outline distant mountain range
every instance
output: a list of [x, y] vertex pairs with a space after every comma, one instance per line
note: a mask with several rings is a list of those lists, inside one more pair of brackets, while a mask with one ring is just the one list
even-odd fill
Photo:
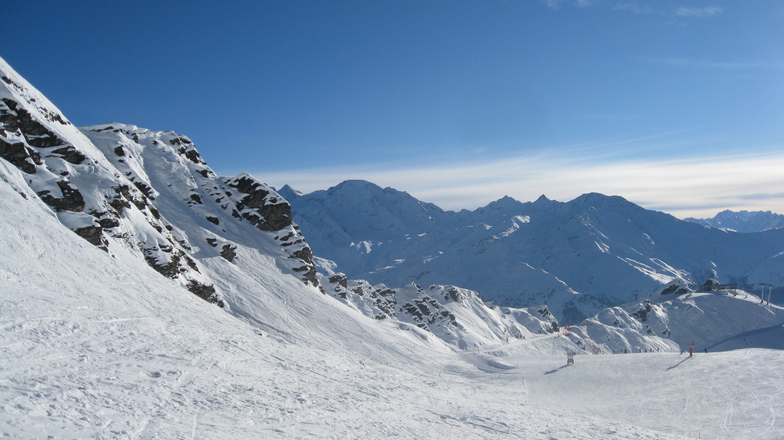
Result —
[[685, 220], [721, 229], [746, 233], [763, 231], [771, 229], [784, 228], [784, 215], [773, 213], [770, 211], [734, 211], [726, 210], [719, 213], [714, 218], [706, 219], [686, 218]]
[[288, 187], [281, 188], [280, 194], [290, 201], [295, 219], [316, 254], [335, 263], [329, 270], [345, 272], [348, 276], [393, 286], [415, 283], [425, 286], [432, 284], [455, 284], [478, 292], [482, 298], [500, 305], [518, 307], [546, 304], [562, 323], [577, 323], [603, 309], [643, 298], [675, 279], [697, 286], [710, 278], [755, 290], [757, 282], [784, 286], [784, 229], [769, 229], [759, 232], [741, 233], [700, 225], [659, 212], [644, 209], [620, 197], [589, 193], [567, 203], [550, 200], [543, 196], [533, 202], [522, 203], [507, 196], [473, 211], [450, 212], [418, 200], [406, 193], [363, 181], [346, 181], [332, 188], [303, 195]]
[[[499, 310], [484, 303], [475, 292], [451, 286], [373, 286], [363, 281], [317, 272], [313, 253], [292, 217], [290, 203], [273, 189], [245, 173], [232, 177], [217, 176], [204, 161], [189, 138], [170, 131], [152, 131], [132, 125], [115, 123], [77, 128], [45, 97], [0, 59], [0, 164], [8, 168], [2, 183], [12, 185], [19, 196], [43, 202], [62, 225], [119, 261], [139, 261], [197, 296], [251, 322], [267, 332], [273, 330], [290, 335], [305, 335], [313, 323], [288, 318], [297, 306], [311, 311], [314, 296], [329, 295], [335, 308], [358, 311], [375, 320], [392, 320], [414, 333], [425, 332], [453, 347], [469, 348], [558, 330], [558, 323], [545, 306]], [[298, 298], [296, 307], [282, 292], [291, 292]]]
[[[41, 93], [0, 59], [0, 159], [2, 183], [12, 193], [48, 210], [58, 223], [117, 260], [135, 268], [138, 262], [201, 298], [267, 331], [293, 338], [313, 338], [312, 316], [325, 295], [331, 300], [324, 314], [359, 313], [375, 321], [393, 322], [401, 329], [459, 350], [501, 344], [538, 335], [557, 335], [563, 324], [576, 324], [610, 307], [631, 307], [669, 283], [699, 284], [707, 278], [746, 285], [762, 282], [782, 286], [784, 229], [742, 234], [698, 225], [637, 206], [621, 198], [588, 193], [566, 204], [544, 198], [523, 204], [507, 196], [475, 211], [448, 212], [403, 192], [362, 181], [348, 181], [328, 190], [302, 195], [287, 186], [277, 191], [245, 173], [230, 177], [217, 176], [203, 160], [190, 139], [177, 133], [152, 131], [128, 124], [114, 123], [77, 128]], [[591, 350], [584, 341], [594, 337], [586, 333], [583, 339], [548, 341], [549, 350]], [[320, 328], [319, 332], [340, 339], [341, 328]], [[662, 344], [651, 341], [635, 345], [638, 350]]]
[[[711, 412], [701, 426], [712, 436], [780, 438], [782, 430], [768, 410], [780, 406], [779, 353], [749, 350], [706, 356], [692, 363], [674, 353], [689, 349], [717, 351], [756, 347], [781, 349], [784, 309], [727, 284], [782, 283], [783, 228], [743, 234], [690, 223], [643, 209], [619, 197], [587, 194], [565, 204], [544, 198], [525, 204], [506, 197], [474, 211], [448, 212], [396, 190], [352, 180], [325, 191], [302, 195], [287, 187], [277, 191], [249, 175], [216, 176], [186, 136], [117, 123], [75, 128], [55, 106], [0, 58], [0, 315], [2, 359], [0, 425], [8, 438], [389, 438], [673, 438], [693, 432], [694, 413]], [[657, 353], [662, 355], [586, 356], [566, 370], [564, 354]], [[698, 389], [680, 398], [686, 382]], [[731, 424], [732, 408], [744, 418]]]

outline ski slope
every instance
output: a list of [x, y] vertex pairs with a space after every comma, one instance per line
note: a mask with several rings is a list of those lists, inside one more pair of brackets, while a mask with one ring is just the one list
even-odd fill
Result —
[[[16, 170], [3, 163], [0, 191], [0, 252], [0, 327], [0, 432], [7, 438], [190, 439], [231, 438], [512, 438], [545, 439], [779, 438], [783, 437], [781, 351], [753, 349], [687, 357], [674, 354], [579, 356], [575, 365], [564, 369], [565, 357], [532, 353], [523, 342], [490, 352], [460, 356], [421, 332], [351, 314], [319, 313], [311, 324], [312, 342], [305, 337], [290, 338], [271, 328], [262, 330], [200, 299], [133, 258], [112, 257], [65, 229], [45, 206], [28, 192]], [[291, 293], [313, 307], [331, 308], [328, 302], [312, 302], [306, 288]], [[344, 328], [350, 328], [336, 344], [317, 336], [319, 329], [332, 336]], [[558, 335], [532, 340], [533, 345], [556, 342]], [[287, 319], [300, 321], [304, 319], [294, 308]]]
[[717, 353], [696, 353], [690, 359], [687, 353], [648, 353], [619, 355], [577, 356], [574, 365], [565, 368], [565, 357], [521, 356], [507, 360], [519, 366], [506, 372], [516, 382], [524, 381], [528, 396], [527, 403], [548, 408], [559, 408], [570, 413], [593, 416], [702, 439], [784, 439], [784, 373], [781, 368], [784, 358], [784, 352], [774, 350], [750, 349]]

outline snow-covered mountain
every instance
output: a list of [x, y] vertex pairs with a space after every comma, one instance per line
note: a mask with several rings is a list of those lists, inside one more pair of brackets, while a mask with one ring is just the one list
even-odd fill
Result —
[[[665, 439], [699, 434], [707, 438], [782, 438], [783, 381], [779, 351], [750, 349], [719, 353], [712, 351], [748, 347], [743, 340], [780, 341], [781, 325], [769, 325], [768, 315], [781, 316], [778, 307], [758, 305], [752, 297], [667, 291], [672, 300], [621, 306], [629, 316], [624, 325], [601, 323], [618, 330], [615, 338], [655, 343], [645, 329], [667, 321], [671, 351], [687, 336], [711, 346], [712, 353], [689, 360], [677, 353], [648, 353], [619, 356], [580, 356], [574, 367], [564, 368], [564, 352], [592, 353], [592, 344], [605, 343], [584, 324], [562, 332], [546, 305], [523, 309], [489, 306], [475, 292], [448, 284], [389, 284], [395, 288], [348, 278], [329, 261], [315, 257], [293, 219], [286, 189], [277, 192], [248, 175], [216, 177], [186, 136], [115, 123], [76, 129], [57, 108], [0, 59], [0, 299], [0, 430], [5, 438], [179, 439], [184, 438], [398, 438]], [[406, 219], [375, 231], [420, 234], [412, 225], [438, 219], [461, 229], [457, 215], [406, 198], [400, 206], [383, 211]], [[511, 236], [533, 220], [516, 214], [505, 236]], [[508, 214], [501, 209], [482, 214], [483, 219], [503, 221]], [[374, 253], [378, 245], [370, 240], [362, 245]], [[730, 309], [743, 320], [726, 320]], [[428, 214], [407, 213], [415, 205]], [[519, 205], [505, 198], [496, 205]]]
[[543, 196], [533, 202], [521, 203], [507, 196], [475, 211], [446, 212], [434, 205], [422, 202], [403, 192], [362, 181], [348, 181], [327, 190], [302, 195], [287, 187], [280, 191], [291, 202], [295, 219], [317, 255], [336, 262], [337, 269], [353, 277], [394, 286], [408, 283], [429, 284], [454, 284], [479, 292], [483, 299], [508, 306], [521, 307], [545, 303], [561, 321], [573, 324], [604, 309], [643, 298], [677, 278], [696, 285], [713, 277], [724, 283], [738, 283], [753, 289], [756, 282], [784, 286], [784, 229], [745, 234], [719, 230], [680, 220], [663, 213], [644, 209], [620, 197], [590, 193], [567, 203], [550, 200]]
[[[55, 212], [60, 222], [81, 237], [116, 257], [129, 252], [166, 277], [175, 280], [198, 296], [267, 327], [270, 318], [259, 318], [260, 310], [269, 305], [255, 294], [270, 287], [262, 285], [269, 265], [309, 286], [311, 294], [327, 294], [374, 319], [392, 319], [433, 333], [457, 347], [469, 348], [557, 330], [557, 324], [545, 306], [531, 312], [518, 309], [505, 314], [484, 304], [475, 293], [460, 289], [461, 295], [444, 294], [457, 288], [435, 286], [427, 291], [413, 286], [394, 290], [383, 286], [373, 287], [360, 280], [351, 281], [332, 272], [327, 278], [318, 275], [311, 250], [292, 218], [290, 204], [273, 189], [245, 173], [232, 177], [217, 176], [202, 159], [190, 138], [171, 132], [156, 132], [131, 125], [116, 123], [77, 128], [50, 102], [8, 66], [1, 65], [3, 74], [0, 90], [0, 156], [22, 172], [26, 186]], [[527, 319], [514, 319], [525, 314]]]
[[670, 351], [686, 351], [691, 343], [694, 350], [720, 351], [737, 348], [757, 347], [761, 348], [784, 349], [784, 342], [781, 338], [784, 321], [784, 308], [771, 304], [757, 296], [744, 291], [719, 285], [714, 279], [693, 291], [680, 280], [669, 284], [657, 292], [640, 301], [606, 309], [576, 326], [568, 326], [565, 330], [571, 340], [587, 352], [602, 353], [626, 353]]
[[705, 219], [687, 218], [685, 220], [704, 225], [710, 226], [721, 229], [747, 233], [779, 228], [784, 228], [784, 215], [773, 213], [770, 211], [736, 211], [726, 210], [719, 213], [712, 218]]
[[[678, 362], [677, 355], [644, 360], [629, 356], [593, 356], [608, 359], [599, 365], [580, 358], [576, 369], [555, 375], [544, 373], [563, 364], [563, 356], [506, 357], [501, 362], [488, 352], [457, 354], [418, 328], [402, 329], [388, 320], [372, 321], [275, 268], [274, 262], [256, 267], [265, 279], [253, 296], [264, 298], [258, 321], [241, 319], [188, 293], [177, 281], [167, 279], [130, 252], [111, 255], [71, 232], [28, 186], [26, 174], [0, 159], [0, 287], [0, 347], [0, 430], [7, 439], [57, 438], [140, 439], [225, 438], [229, 439], [350, 438], [498, 438], [563, 439], [605, 438], [621, 440], [682, 438], [685, 425], [716, 433], [724, 403], [751, 410], [742, 423], [723, 425], [737, 436], [765, 431], [771, 440], [784, 431], [782, 424], [767, 425], [760, 397], [775, 406], [780, 395], [775, 376], [761, 375], [752, 390], [756, 401], [732, 384], [724, 388], [733, 398], [709, 399], [716, 387], [700, 386], [692, 398], [712, 402], [695, 421], [690, 411], [664, 417], [650, 417], [660, 407], [653, 399], [629, 399], [622, 413], [607, 405], [592, 405], [588, 414], [575, 407], [565, 412], [561, 386], [573, 384], [578, 392], [587, 372], [635, 371], [646, 366], [645, 378], [657, 380], [660, 395], [679, 405], [678, 394], [661, 391], [699, 380], [704, 362], [730, 376], [772, 362], [771, 354], [759, 351], [748, 355], [715, 356], [663, 376], [663, 367]], [[528, 347], [540, 341], [530, 340], [513, 348], [515, 353], [532, 353]], [[557, 335], [540, 336], [546, 341], [565, 341]], [[248, 250], [238, 249], [238, 263]], [[604, 393], [606, 403], [619, 401]], [[561, 403], [549, 403], [555, 392]]]

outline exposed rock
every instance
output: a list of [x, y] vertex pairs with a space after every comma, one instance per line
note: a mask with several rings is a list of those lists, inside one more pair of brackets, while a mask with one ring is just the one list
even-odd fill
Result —
[[132, 182], [137, 189], [148, 198], [152, 200], [156, 199], [153, 195], [153, 191], [151, 187], [144, 183], [131, 179]]
[[347, 277], [343, 274], [337, 274], [330, 277], [329, 278], [329, 282], [335, 284], [337, 284], [342, 287], [347, 289]]
[[643, 305], [644, 307], [632, 313], [631, 315], [641, 322], [647, 322], [649, 312], [651, 312], [652, 308], [650, 300], [646, 300]]
[[62, 193], [62, 198], [58, 198], [52, 195], [49, 190], [45, 190], [38, 193], [42, 200], [57, 211], [63, 211], [82, 212], [85, 206], [85, 202], [81, 193], [66, 180], [56, 182]]
[[[271, 194], [269, 190], [264, 189], [260, 183], [254, 179], [243, 176], [235, 179], [229, 183], [229, 186], [247, 195], [237, 202], [237, 207], [240, 211], [242, 216], [252, 224], [260, 229], [267, 231], [276, 231], [292, 225], [291, 206], [285, 201], [281, 203], [277, 200], [267, 200], [267, 196]], [[252, 214], [254, 210], [256, 215]]]
[[3, 115], [1, 120], [6, 130], [14, 132], [20, 129], [30, 146], [46, 148], [56, 146], [63, 145], [64, 141], [57, 136], [56, 134], [34, 119], [26, 109], [20, 107], [16, 101], [8, 98], [1, 99], [12, 112]]
[[710, 278], [704, 282], [702, 286], [700, 286], [700, 290], [701, 290], [705, 292], [709, 292], [718, 290], [720, 288], [720, 284], [716, 279]]
[[222, 247], [222, 250], [220, 254], [223, 258], [230, 262], [233, 262], [236, 257], [236, 246], [229, 244], [227, 244]]
[[106, 251], [107, 249], [107, 243], [102, 233], [102, 227], [94, 225], [80, 228], [74, 230], [75, 233], [83, 238], [92, 244]]
[[661, 295], [680, 295], [685, 294], [691, 292], [684, 281], [677, 279], [664, 287], [660, 292]]
[[70, 163], [78, 165], [82, 163], [86, 158], [86, 156], [77, 150], [71, 145], [65, 147], [57, 149], [52, 151], [52, 154], [60, 156], [64, 160]]
[[217, 297], [215, 287], [211, 285], [200, 283], [196, 281], [190, 281], [186, 287], [191, 292], [208, 302], [216, 304], [219, 307], [223, 308], [224, 304], [222, 300]]
[[20, 142], [11, 144], [0, 138], [0, 156], [20, 169], [27, 174], [34, 174], [36, 171], [36, 165], [41, 165], [42, 163], [41, 158], [39, 153]]

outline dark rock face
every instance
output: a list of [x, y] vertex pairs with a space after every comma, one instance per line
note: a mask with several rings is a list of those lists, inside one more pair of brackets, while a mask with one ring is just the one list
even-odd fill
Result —
[[229, 186], [246, 195], [237, 203], [237, 207], [241, 212], [241, 216], [255, 226], [264, 231], [277, 231], [292, 225], [291, 206], [287, 203], [277, 203], [280, 201], [274, 198], [267, 200], [270, 192], [262, 188], [260, 183], [252, 179], [241, 177], [229, 183]]
[[632, 314], [638, 321], [642, 322], [646, 322], [648, 318], [648, 314], [652, 311], [651, 301], [646, 300], [643, 307]]
[[313, 261], [313, 255], [311, 249], [306, 246], [301, 249], [293, 253], [292, 257], [301, 259], [306, 264], [302, 267], [294, 270], [304, 272], [303, 278], [315, 286], [319, 285], [317, 274]]
[[[95, 246], [105, 251], [117, 243], [141, 251], [147, 264], [162, 275], [180, 282], [190, 291], [208, 301], [223, 306], [221, 296], [200, 271], [195, 261], [188, 253], [191, 249], [189, 243], [173, 232], [174, 226], [163, 219], [153, 203], [158, 194], [145, 179], [117, 166], [138, 159], [130, 145], [116, 144], [104, 153], [105, 159], [94, 154], [91, 148], [79, 149], [84, 139], [80, 137], [71, 138], [72, 129], [62, 131], [56, 124], [71, 125], [55, 110], [47, 109], [45, 100], [39, 99], [28, 86], [4, 76], [0, 87], [9, 90], [14, 98], [7, 97], [0, 100], [0, 156], [28, 175], [28, 184], [49, 207], [58, 212], [84, 213], [73, 217], [79, 219], [79, 227], [72, 227], [73, 232]], [[178, 152], [193, 163], [205, 164], [189, 140], [183, 136], [176, 136], [172, 142]], [[123, 133], [138, 143], [141, 135], [148, 136], [150, 132], [134, 127]], [[234, 245], [225, 245], [220, 255], [230, 261], [237, 257]], [[61, 219], [65, 225], [72, 215], [61, 215]], [[101, 130], [121, 131], [112, 126], [104, 126]], [[147, 222], [139, 231], [136, 221]], [[126, 223], [130, 214], [135, 220], [131, 223]], [[197, 196], [192, 202], [201, 203]]]
[[228, 244], [227, 244], [222, 247], [222, 248], [220, 256], [230, 262], [233, 262], [236, 257], [236, 246]]
[[719, 290], [720, 286], [720, 284], [716, 279], [710, 278], [711, 279], [707, 279], [701, 287], [701, 290], [708, 292]]
[[62, 193], [62, 198], [55, 197], [47, 190], [43, 191], [38, 194], [43, 201], [57, 211], [63, 211], [82, 212], [85, 206], [85, 202], [81, 193], [67, 181], [64, 180], [56, 182]]
[[167, 278], [175, 278], [182, 271], [180, 265], [181, 256], [178, 254], [171, 255], [169, 259], [160, 262], [155, 249], [145, 249], [145, 259], [148, 265]]
[[64, 160], [70, 163], [78, 165], [82, 163], [86, 158], [82, 153], [77, 150], [72, 146], [69, 145], [52, 151], [52, 154], [60, 157]]
[[678, 282], [673, 282], [668, 285], [661, 291], [661, 295], [679, 295], [686, 294], [692, 291], [682, 283]]
[[[329, 280], [330, 283], [337, 284], [345, 289], [347, 289], [347, 277], [343, 274], [337, 274], [330, 277]], [[344, 297], [345, 299], [345, 294]]]
[[4, 112], [0, 117], [0, 123], [4, 125], [4, 130], [12, 132], [21, 131], [30, 146], [46, 148], [62, 145], [66, 143], [54, 133], [43, 125], [32, 118], [31, 114], [12, 99], [5, 98], [1, 99], [11, 112]]
[[459, 302], [463, 299], [463, 297], [459, 290], [455, 288], [449, 288], [445, 293], [445, 300], [447, 299], [451, 299], [452, 301]]
[[75, 228], [74, 232], [92, 244], [106, 251], [107, 251], [107, 243], [105, 238], [102, 233], [103, 229], [102, 227], [94, 225], [76, 229]]
[[208, 302], [213, 303], [222, 308], [224, 307], [223, 301], [217, 298], [216, 293], [215, 287], [211, 285], [205, 284], [200, 283], [195, 281], [188, 282], [187, 289], [191, 292]]
[[41, 165], [42, 163], [40, 155], [38, 152], [26, 146], [22, 142], [12, 144], [0, 139], [0, 156], [20, 169], [27, 174], [34, 174], [36, 171], [36, 165]]

